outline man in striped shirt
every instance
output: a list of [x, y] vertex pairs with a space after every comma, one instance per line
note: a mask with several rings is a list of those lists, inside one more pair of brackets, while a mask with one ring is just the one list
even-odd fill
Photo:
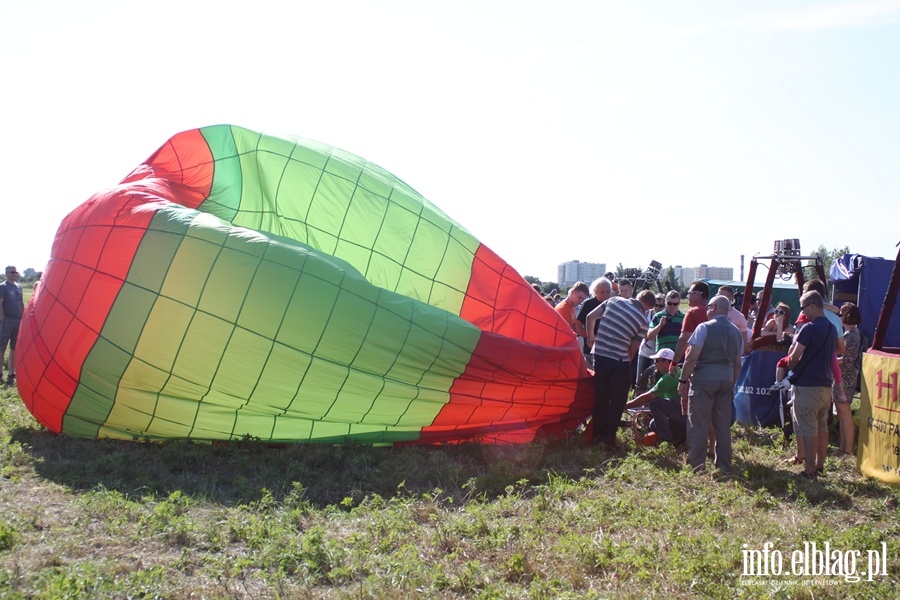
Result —
[[[616, 444], [616, 434], [628, 397], [631, 380], [631, 362], [648, 331], [646, 311], [655, 307], [655, 294], [649, 290], [643, 290], [636, 299], [617, 296], [604, 301], [586, 317], [586, 329], [589, 341], [593, 347], [595, 375], [595, 404], [593, 412], [594, 438], [608, 448], [614, 448]], [[596, 336], [593, 335], [595, 322], [599, 319], [599, 327]]]

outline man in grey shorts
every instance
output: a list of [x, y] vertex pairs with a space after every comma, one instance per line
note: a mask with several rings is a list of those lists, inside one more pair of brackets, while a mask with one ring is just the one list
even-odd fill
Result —
[[831, 403], [832, 374], [831, 363], [837, 340], [836, 332], [824, 313], [824, 299], [818, 291], [809, 291], [801, 296], [801, 310], [811, 322], [805, 325], [797, 335], [788, 359], [788, 368], [793, 371], [794, 399], [792, 411], [794, 434], [805, 443], [805, 469], [799, 476], [805, 479], [814, 479], [823, 469], [829, 441], [827, 419]]

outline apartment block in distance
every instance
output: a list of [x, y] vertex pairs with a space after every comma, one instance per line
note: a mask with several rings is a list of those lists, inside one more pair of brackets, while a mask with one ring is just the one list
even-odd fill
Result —
[[603, 276], [606, 271], [606, 263], [591, 263], [574, 260], [558, 265], [558, 272], [557, 283], [563, 286], [568, 286], [580, 281], [582, 281], [588, 284], [595, 279]]
[[734, 279], [733, 274], [735, 269], [723, 267], [711, 267], [705, 264], [695, 267], [683, 267], [679, 265], [673, 267], [675, 277], [681, 281], [686, 287], [695, 280], [710, 279], [730, 281]]

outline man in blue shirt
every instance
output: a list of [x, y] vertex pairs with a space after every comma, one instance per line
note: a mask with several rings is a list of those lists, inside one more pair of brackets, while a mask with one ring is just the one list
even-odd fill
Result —
[[825, 315], [823, 298], [818, 291], [809, 291], [801, 296], [801, 310], [811, 322], [805, 325], [798, 334], [788, 357], [788, 368], [794, 372], [794, 402], [792, 410], [794, 429], [798, 442], [802, 439], [805, 452], [805, 470], [801, 474], [802, 478], [814, 479], [823, 468], [829, 440], [827, 418], [831, 403], [831, 390], [833, 381], [831, 364], [837, 341], [836, 331]]
[[8, 368], [9, 374], [5, 384], [15, 385], [15, 369], [14, 354], [20, 321], [24, 312], [23, 290], [16, 280], [18, 273], [15, 266], [9, 265], [5, 269], [6, 281], [0, 283], [0, 380], [2, 380], [2, 366], [7, 345], [10, 347]]

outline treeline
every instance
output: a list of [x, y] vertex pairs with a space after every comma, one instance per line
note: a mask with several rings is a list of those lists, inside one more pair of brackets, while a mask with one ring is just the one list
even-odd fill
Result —
[[22, 284], [32, 284], [36, 282], [41, 278], [42, 272], [35, 271], [33, 268], [25, 268], [20, 274], [18, 281]]

